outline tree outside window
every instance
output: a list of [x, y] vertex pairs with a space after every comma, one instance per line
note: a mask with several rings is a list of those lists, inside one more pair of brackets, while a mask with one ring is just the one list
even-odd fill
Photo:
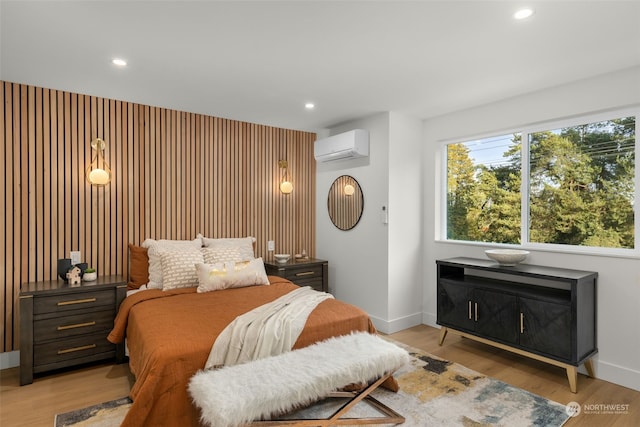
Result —
[[[528, 243], [634, 249], [635, 151], [636, 117], [631, 116], [580, 125], [529, 133], [518, 133], [447, 145], [447, 239], [453, 240], [515, 244]], [[522, 165], [523, 149], [527, 155], [528, 163]], [[528, 219], [528, 227], [521, 227], [522, 218]], [[521, 188], [524, 179], [526, 197], [522, 197]]]

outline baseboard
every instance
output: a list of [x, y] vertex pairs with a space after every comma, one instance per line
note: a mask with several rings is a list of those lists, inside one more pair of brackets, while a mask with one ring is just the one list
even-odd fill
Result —
[[415, 326], [422, 324], [422, 313], [414, 313], [414, 314], [406, 316], [392, 320], [385, 320], [374, 316], [370, 316], [371, 320], [378, 331], [386, 334], [390, 334]]
[[437, 315], [432, 313], [423, 312], [422, 315], [422, 324], [424, 324], [438, 329], [441, 327], [436, 323], [437, 321]]
[[597, 378], [638, 391], [640, 391], [640, 372], [635, 370], [624, 367], [600, 360], [597, 360], [595, 364], [595, 374]]
[[19, 351], [13, 351], [11, 352], [6, 352], [0, 353], [0, 370], [2, 370], [17, 367], [20, 365], [20, 355]]

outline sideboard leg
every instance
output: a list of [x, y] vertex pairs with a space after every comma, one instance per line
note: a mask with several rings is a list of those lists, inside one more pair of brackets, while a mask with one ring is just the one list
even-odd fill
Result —
[[441, 327], [440, 332], [439, 340], [439, 344], [441, 347], [446, 337], [448, 330], [446, 327]]
[[570, 388], [571, 393], [577, 393], [577, 367], [571, 366], [567, 366], [566, 369], [568, 379]]
[[594, 369], [593, 360], [591, 357], [584, 362], [584, 365], [586, 369], [589, 376], [590, 377], [592, 378], [596, 378]]

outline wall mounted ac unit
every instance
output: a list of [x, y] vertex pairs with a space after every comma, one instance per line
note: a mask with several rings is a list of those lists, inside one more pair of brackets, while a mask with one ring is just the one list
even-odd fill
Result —
[[361, 129], [356, 129], [315, 141], [314, 150], [314, 155], [317, 162], [328, 162], [336, 160], [363, 157], [369, 156], [369, 131]]

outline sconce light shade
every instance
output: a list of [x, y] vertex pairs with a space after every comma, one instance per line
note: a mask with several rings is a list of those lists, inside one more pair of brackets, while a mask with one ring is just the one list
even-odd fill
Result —
[[98, 168], [89, 171], [88, 179], [91, 184], [100, 186], [108, 184], [110, 181], [110, 176], [105, 170]]
[[287, 181], [282, 181], [280, 184], [280, 191], [284, 194], [289, 194], [292, 192], [293, 188], [293, 186], [291, 182]]
[[287, 171], [288, 163], [286, 160], [279, 160], [279, 167], [284, 170], [280, 183], [280, 191], [284, 194], [288, 194], [292, 193], [293, 189], [293, 185], [289, 179]]
[[104, 157], [104, 151], [106, 147], [106, 142], [100, 138], [96, 138], [91, 143], [91, 148], [96, 151], [95, 157], [86, 170], [86, 178], [89, 183], [95, 186], [105, 186], [111, 181], [111, 171]]
[[354, 186], [353, 186], [350, 184], [346, 184], [344, 187], [344, 194], [347, 196], [351, 196], [354, 194], [355, 190]]

